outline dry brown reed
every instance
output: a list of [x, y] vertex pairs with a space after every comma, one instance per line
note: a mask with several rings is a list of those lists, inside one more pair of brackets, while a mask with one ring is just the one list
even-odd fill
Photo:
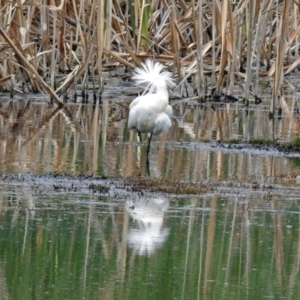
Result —
[[254, 1], [204, 0], [177, 1], [173, 0], [135, 0], [131, 1], [117, 0], [72, 1], [60, 0], [47, 2], [42, 0], [20, 1], [0, 0], [0, 23], [1, 32], [0, 41], [0, 82], [2, 90], [9, 90], [39, 92], [45, 90], [60, 105], [64, 105], [58, 96], [68, 94], [78, 86], [88, 89], [88, 83], [92, 81], [94, 92], [101, 94], [103, 87], [103, 72], [113, 67], [124, 67], [132, 69], [147, 57], [166, 63], [178, 79], [178, 86], [186, 86], [188, 78], [197, 74], [196, 89], [200, 97], [206, 93], [207, 80], [210, 85], [216, 85], [220, 90], [224, 85], [230, 95], [237, 82], [242, 82], [245, 98], [256, 87], [262, 75], [273, 78], [273, 100], [271, 110], [275, 109], [275, 100], [278, 96], [284, 76], [297, 69], [300, 63], [299, 54], [300, 10], [296, 0], [258, 0]]

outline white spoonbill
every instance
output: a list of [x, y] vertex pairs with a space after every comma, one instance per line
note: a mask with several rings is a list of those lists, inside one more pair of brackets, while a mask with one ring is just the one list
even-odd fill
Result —
[[163, 132], [167, 132], [172, 125], [171, 118], [173, 113], [172, 108], [169, 104], [169, 97], [168, 88], [175, 87], [175, 82], [170, 72], [166, 71], [162, 71], [164, 67], [161, 63], [153, 61], [149, 59], [142, 63], [142, 68], [135, 68], [133, 78], [136, 81], [137, 85], [143, 85], [145, 89], [142, 95], [134, 99], [131, 103], [129, 107], [128, 128], [136, 130], [141, 141], [141, 133], [148, 133], [147, 158], [147, 165], [148, 163], [148, 158], [152, 136], [161, 134]]

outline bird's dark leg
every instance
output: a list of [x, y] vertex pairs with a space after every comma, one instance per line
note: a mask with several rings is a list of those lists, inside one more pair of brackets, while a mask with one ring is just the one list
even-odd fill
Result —
[[142, 139], [141, 132], [139, 131], [137, 131], [140, 142], [142, 143]]
[[150, 178], [150, 173], [149, 162], [148, 157], [146, 163], [147, 174]]
[[150, 146], [152, 137], [152, 133], [151, 133], [148, 139], [147, 149], [147, 153], [146, 164], [148, 176], [150, 176], [149, 160], [149, 158]]
[[147, 160], [149, 155], [150, 149], [150, 145], [152, 138], [152, 133], [151, 133], [148, 139], [147, 150]]

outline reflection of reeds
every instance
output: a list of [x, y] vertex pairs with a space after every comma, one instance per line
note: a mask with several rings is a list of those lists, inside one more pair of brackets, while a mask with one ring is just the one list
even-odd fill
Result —
[[[20, 103], [13, 101], [2, 101], [0, 105], [0, 138], [0, 163], [7, 170], [18, 172], [30, 170], [34, 172], [48, 171], [91, 174], [114, 175], [127, 175], [143, 174], [145, 150], [144, 145], [137, 142], [127, 128], [127, 120], [120, 117], [128, 114], [125, 106], [116, 104], [114, 100], [103, 100], [102, 105], [87, 105], [69, 104], [63, 109], [47, 107], [47, 104], [30, 101]], [[257, 154], [234, 144], [230, 141], [267, 140], [273, 130], [283, 143], [298, 135], [299, 121], [291, 112], [279, 122], [274, 123], [266, 117], [267, 108], [263, 110], [252, 107], [247, 108], [251, 113], [238, 109], [229, 104], [217, 106], [213, 110], [206, 106], [182, 102], [174, 105], [175, 120], [169, 134], [154, 140], [151, 158], [156, 176], [163, 176], [177, 182], [183, 180], [188, 182], [202, 179], [221, 180], [233, 179], [251, 184], [252, 180], [256, 180], [260, 184], [285, 181], [285, 172], [290, 172], [289, 180], [295, 180], [296, 173], [286, 159], [273, 156], [273, 152]], [[219, 150], [211, 148], [205, 150], [198, 142], [221, 140], [229, 142]], [[287, 94], [284, 99], [287, 106], [294, 106], [295, 96]], [[259, 152], [260, 144], [254, 146]]]
[[[103, 70], [112, 67], [125, 66], [131, 68], [139, 64], [140, 59], [151, 57], [174, 66], [173, 70], [178, 76], [178, 81], [184, 80], [196, 73], [200, 79], [197, 88], [200, 94], [205, 92], [205, 75], [212, 75], [211, 84], [224, 85], [231, 88], [235, 85], [235, 80], [245, 76], [244, 89], [247, 97], [251, 88], [253, 76], [257, 84], [259, 76], [274, 76], [273, 95], [273, 104], [280, 89], [284, 72], [290, 72], [298, 66], [300, 62], [297, 56], [299, 46], [298, 39], [300, 13], [296, 4], [289, 0], [255, 1], [242, 0], [235, 4], [228, 0], [175, 1], [171, 0], [163, 1], [107, 1], [101, 0], [88, 2], [76, 0], [72, 1], [62, 1], [57, 5], [46, 5], [42, 2], [34, 1], [34, 5], [28, 5], [27, 1], [17, 1], [16, 6], [12, 1], [2, 1], [0, 16], [1, 35], [0, 77], [8, 79], [0, 82], [3, 89], [15, 89], [19, 88], [9, 81], [9, 76], [16, 75], [16, 81], [19, 86], [25, 85], [29, 90], [38, 92], [42, 89], [46, 90], [58, 104], [63, 105], [54, 92], [59, 73], [72, 73], [59, 81], [62, 86], [59, 91], [66, 94], [79, 83], [86, 87], [87, 80], [91, 79], [97, 83], [95, 87], [101, 94]], [[271, 108], [274, 113], [274, 103]], [[10, 54], [13, 48], [14, 55]]]
[[[140, 299], [148, 298], [155, 281], [157, 292], [162, 295], [166, 290], [173, 298], [192, 299], [254, 299], [258, 291], [262, 294], [272, 294], [276, 299], [282, 297], [294, 300], [299, 294], [297, 280], [299, 276], [300, 241], [298, 200], [277, 199], [278, 196], [242, 195], [232, 198], [221, 196], [170, 198], [170, 210], [162, 218], [162, 228], [166, 228], [171, 234], [147, 256], [142, 256], [133, 248], [128, 245], [128, 237], [131, 229], [137, 224], [149, 227], [130, 216], [124, 206], [126, 201], [117, 197], [108, 201], [107, 197], [83, 193], [53, 193], [52, 189], [40, 192], [37, 188], [27, 190], [19, 186], [14, 189], [10, 188], [0, 195], [2, 235], [7, 239], [1, 239], [1, 247], [0, 260], [7, 262], [1, 266], [0, 283], [5, 292], [10, 289], [10, 296], [16, 300], [21, 293], [31, 295], [28, 290], [47, 281], [49, 285], [59, 284], [66, 287], [69, 297], [75, 298], [79, 294], [84, 298], [132, 299], [132, 294], [136, 295], [137, 288]], [[38, 298], [43, 298], [45, 287], [36, 289], [35, 294]], [[56, 289], [46, 289], [47, 296], [55, 299]], [[161, 284], [166, 278], [172, 282], [177, 282], [176, 286]], [[139, 203], [143, 198], [138, 197], [133, 203]], [[143, 211], [143, 217], [152, 215]], [[18, 284], [18, 290], [10, 288]], [[157, 216], [156, 206], [153, 214]], [[77, 283], [76, 291], [72, 290]], [[2, 298], [7, 298], [5, 293]]]

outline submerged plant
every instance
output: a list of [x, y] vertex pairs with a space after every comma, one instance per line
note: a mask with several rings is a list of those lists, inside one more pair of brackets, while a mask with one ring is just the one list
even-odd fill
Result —
[[296, 136], [298, 137], [293, 138], [289, 144], [293, 146], [294, 147], [300, 147], [300, 136]]

